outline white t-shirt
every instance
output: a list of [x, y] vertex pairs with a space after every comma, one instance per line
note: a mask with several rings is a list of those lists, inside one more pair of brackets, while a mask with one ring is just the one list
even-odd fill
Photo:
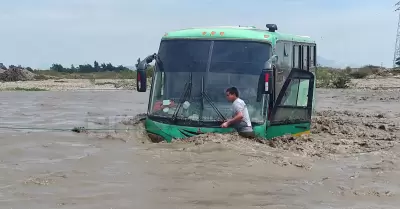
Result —
[[244, 132], [248, 131], [252, 131], [252, 127], [251, 122], [246, 104], [245, 103], [242, 99], [238, 98], [232, 103], [232, 110], [233, 112], [232, 117], [235, 117], [238, 112], [242, 112], [243, 116], [242, 121], [241, 121], [238, 123], [234, 124], [235, 128], [239, 131]]

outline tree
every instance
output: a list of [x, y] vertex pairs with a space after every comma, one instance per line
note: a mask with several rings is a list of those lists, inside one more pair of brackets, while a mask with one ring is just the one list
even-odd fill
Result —
[[73, 64], [72, 63], [70, 70], [72, 72], [77, 72], [77, 70]]
[[105, 71], [114, 71], [115, 67], [110, 63], [108, 63], [107, 65], [106, 63]]
[[91, 64], [88, 64], [84, 65], [79, 65], [78, 72], [85, 73], [89, 73], [94, 72], [94, 70], [93, 66], [89, 65]]
[[104, 63], [101, 64], [101, 69], [102, 71], [106, 71], [107, 65]]
[[94, 61], [94, 69], [96, 72], [100, 72], [101, 70], [99, 66], [99, 63], [96, 61]]
[[64, 67], [60, 64], [53, 64], [51, 68], [49, 69], [51, 70], [59, 72], [64, 72], [65, 71]]

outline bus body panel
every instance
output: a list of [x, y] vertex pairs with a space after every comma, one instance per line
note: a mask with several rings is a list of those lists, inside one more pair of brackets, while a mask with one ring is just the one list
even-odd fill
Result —
[[[222, 134], [227, 133], [231, 133], [235, 131], [233, 128], [205, 127], [198, 127], [182, 126], [163, 123], [157, 122], [151, 119], [147, 118], [145, 121], [145, 127], [147, 132], [156, 135], [161, 136], [165, 141], [170, 142], [176, 139], [182, 139], [206, 133], [217, 133]], [[261, 125], [257, 125], [253, 127], [255, 133], [257, 137], [262, 138], [266, 138], [266, 123]]]
[[[180, 126], [162, 123], [157, 122], [147, 118], [145, 121], [145, 127], [147, 132], [154, 136], [150, 136], [152, 141], [160, 141], [164, 140], [167, 142], [171, 142], [172, 140], [189, 138], [200, 134], [211, 133], [225, 134], [235, 132], [235, 130], [231, 128], [215, 128], [199, 127]], [[310, 133], [310, 123], [293, 124], [273, 126], [268, 126], [268, 128], [266, 123], [262, 125], [258, 125], [253, 127], [255, 133], [258, 138], [266, 139], [270, 139], [281, 136], [286, 135], [298, 136]], [[155, 136], [162, 138], [162, 140], [157, 140]]]
[[315, 41], [308, 37], [289, 34], [281, 33], [276, 31], [274, 32], [270, 32], [266, 30], [255, 29], [243, 27], [205, 27], [203, 28], [191, 28], [174, 31], [168, 32], [164, 35], [162, 39], [172, 39], [176, 38], [181, 39], [181, 38], [194, 39], [240, 39], [255, 40], [262, 41], [275, 42], [279, 40], [285, 40], [293, 42], [299, 42], [304, 43], [315, 44]]
[[310, 123], [298, 123], [300, 124], [295, 124], [277, 125], [269, 126], [267, 129], [266, 139], [270, 139], [286, 135], [298, 136], [311, 134], [310, 133]]

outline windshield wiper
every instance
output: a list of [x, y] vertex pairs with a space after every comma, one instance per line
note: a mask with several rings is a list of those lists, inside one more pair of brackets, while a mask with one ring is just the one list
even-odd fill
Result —
[[226, 118], [225, 117], [219, 110], [212, 101], [208, 94], [207, 93], [203, 91], [202, 93], [202, 97], [206, 99], [215, 111], [223, 121], [226, 121]]
[[174, 114], [172, 116], [171, 120], [174, 122], [176, 122], [177, 116], [183, 104], [186, 100], [191, 94], [192, 84], [192, 73], [190, 73], [189, 78], [189, 79], [185, 84], [184, 91], [180, 97], [178, 105], [176, 109], [175, 110]]
[[212, 101], [208, 94], [205, 92], [204, 87], [204, 76], [202, 79], [202, 93], [201, 91], [202, 98], [205, 98], [209, 103], [218, 115], [223, 121], [226, 121], [226, 118], [225, 117], [219, 110]]

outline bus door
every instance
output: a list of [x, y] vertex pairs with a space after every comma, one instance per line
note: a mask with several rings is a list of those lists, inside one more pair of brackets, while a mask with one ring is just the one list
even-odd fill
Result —
[[[314, 87], [315, 84], [314, 79], [314, 74], [310, 72], [300, 69], [293, 68], [287, 78], [283, 85], [281, 90], [278, 95], [277, 99], [271, 111], [271, 114], [269, 118], [270, 126], [284, 125], [295, 124], [299, 124], [296, 128], [305, 129], [304, 131], [308, 130], [310, 125], [304, 126], [300, 124], [309, 123], [311, 122], [311, 116], [313, 107]], [[302, 130], [297, 130], [300, 132]]]

